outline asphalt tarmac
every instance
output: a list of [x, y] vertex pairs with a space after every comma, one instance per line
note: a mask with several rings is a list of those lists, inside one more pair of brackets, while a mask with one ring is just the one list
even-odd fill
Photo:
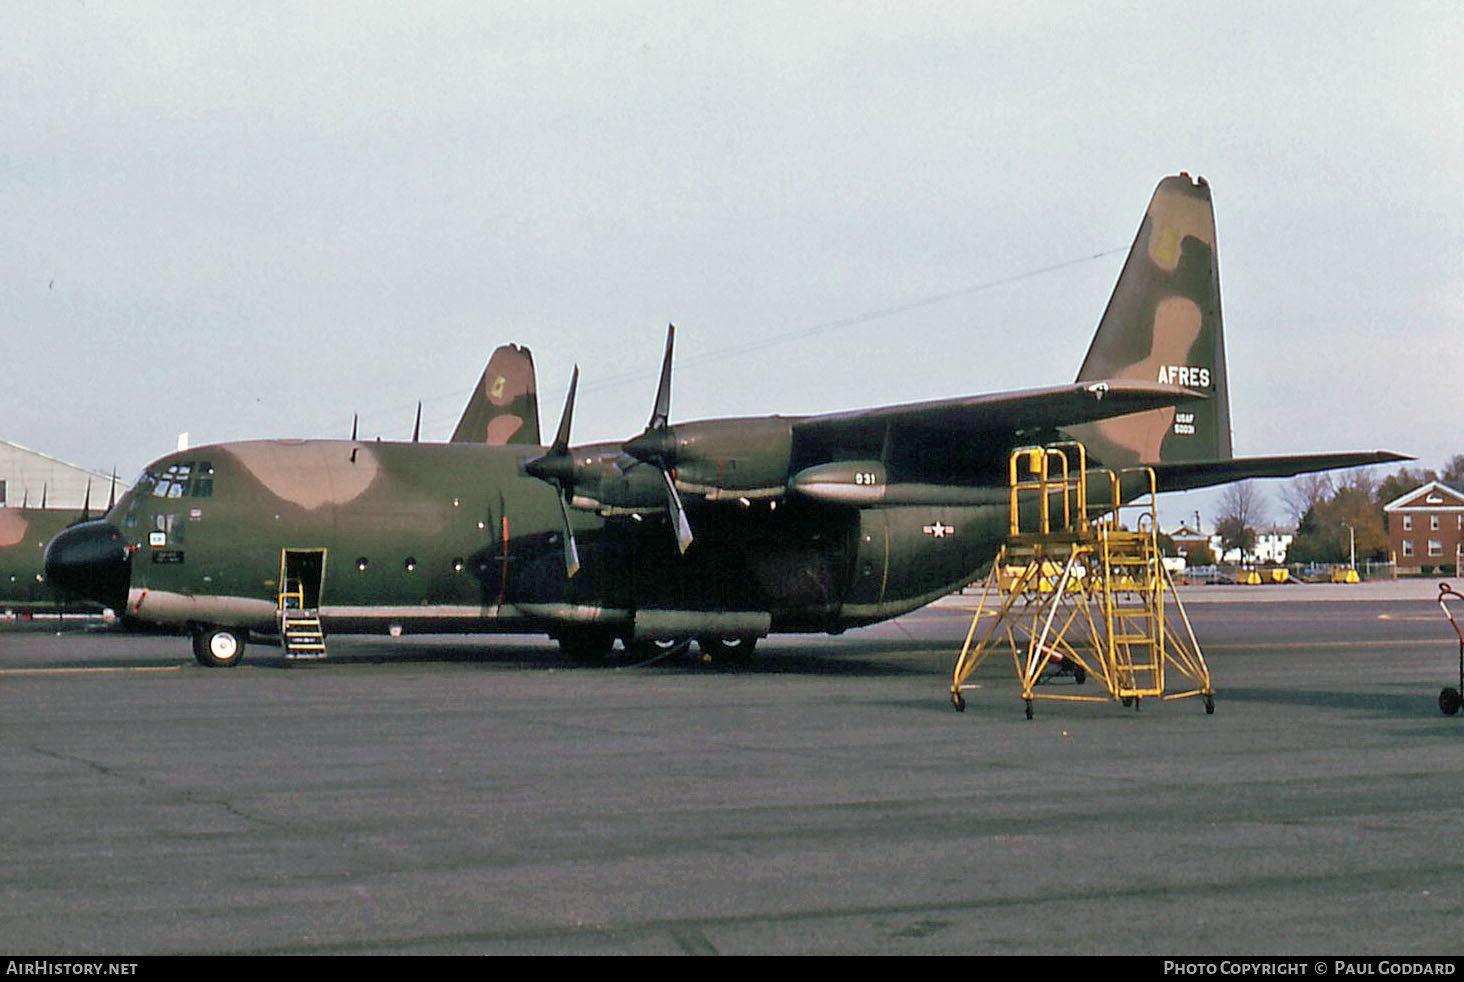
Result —
[[485, 954], [1458, 954], [1464, 943], [1464, 717], [1439, 713], [1439, 688], [1459, 684], [1459, 643], [1426, 581], [1378, 586], [1206, 588], [1183, 593], [1217, 688], [1214, 716], [1195, 699], [1141, 705], [1041, 703], [1028, 721], [1009, 660], [983, 665], [964, 714], [953, 711], [946, 688], [975, 597], [954, 597], [896, 622], [839, 637], [773, 637], [750, 666], [716, 667], [676, 659], [645, 667], [574, 665], [545, 640], [489, 638], [332, 639], [329, 663], [286, 668], [276, 648], [253, 642], [240, 668], [209, 671], [194, 664], [186, 639], [9, 624], [0, 638], [0, 954], [322, 953]]

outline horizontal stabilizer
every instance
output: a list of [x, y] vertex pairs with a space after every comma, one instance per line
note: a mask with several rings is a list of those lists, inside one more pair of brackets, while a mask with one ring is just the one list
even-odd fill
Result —
[[1406, 461], [1415, 458], [1388, 451], [1330, 453], [1234, 458], [1220, 460], [1163, 462], [1149, 465], [1155, 472], [1158, 492], [1183, 491], [1256, 478], [1283, 478], [1313, 472]]

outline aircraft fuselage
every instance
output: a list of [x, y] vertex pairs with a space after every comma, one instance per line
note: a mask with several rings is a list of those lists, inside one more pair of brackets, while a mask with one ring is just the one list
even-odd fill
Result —
[[754, 637], [774, 631], [839, 631], [905, 613], [961, 585], [993, 556], [1005, 532], [1006, 507], [998, 493], [990, 504], [862, 508], [804, 501], [797, 496], [693, 507], [696, 543], [682, 556], [661, 513], [607, 518], [578, 508], [570, 512], [583, 568], [568, 578], [563, 561], [562, 520], [553, 489], [521, 471], [539, 448], [334, 441], [258, 441], [196, 448], [157, 460], [109, 516], [131, 557], [124, 611], [131, 617], [162, 624], [227, 626], [265, 632], [276, 630], [281, 580], [290, 562], [319, 557], [305, 566], [327, 632], [563, 632], [577, 628], [603, 628], [625, 638], [717, 634]]

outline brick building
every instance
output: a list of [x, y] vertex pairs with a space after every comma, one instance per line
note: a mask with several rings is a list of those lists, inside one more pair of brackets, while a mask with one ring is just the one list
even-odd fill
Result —
[[1177, 556], [1185, 560], [1185, 566], [1209, 566], [1215, 564], [1216, 556], [1211, 547], [1211, 537], [1189, 527], [1182, 523], [1179, 527], [1167, 533], [1174, 542]]
[[1383, 506], [1387, 521], [1391, 552], [1400, 571], [1452, 566], [1457, 570], [1456, 562], [1464, 548], [1464, 493], [1435, 481], [1400, 496]]

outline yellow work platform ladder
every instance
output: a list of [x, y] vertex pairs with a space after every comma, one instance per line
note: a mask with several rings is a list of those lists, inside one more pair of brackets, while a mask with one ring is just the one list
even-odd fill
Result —
[[300, 660], [319, 660], [327, 657], [323, 630], [317, 611], [305, 608], [305, 591], [301, 581], [293, 578], [284, 580], [279, 593], [278, 615], [280, 627], [280, 641], [287, 661]]
[[[950, 690], [955, 709], [965, 709], [964, 692], [977, 687], [970, 680], [987, 656], [1004, 645], [1011, 653], [1030, 720], [1035, 699], [1070, 701], [1118, 701], [1138, 708], [1144, 698], [1176, 699], [1200, 696], [1208, 713], [1213, 713], [1213, 690], [1208, 670], [1163, 559], [1158, 540], [1156, 479], [1152, 468], [1093, 471], [1099, 485], [1091, 499], [1086, 453], [1082, 444], [1070, 442], [1016, 449], [1010, 457], [1010, 534], [988, 577], [955, 669]], [[1079, 687], [1091, 678], [1105, 692], [1077, 695], [1072, 688], [1048, 685], [1064, 675]], [[1182, 679], [1176, 691], [1168, 685]]]

